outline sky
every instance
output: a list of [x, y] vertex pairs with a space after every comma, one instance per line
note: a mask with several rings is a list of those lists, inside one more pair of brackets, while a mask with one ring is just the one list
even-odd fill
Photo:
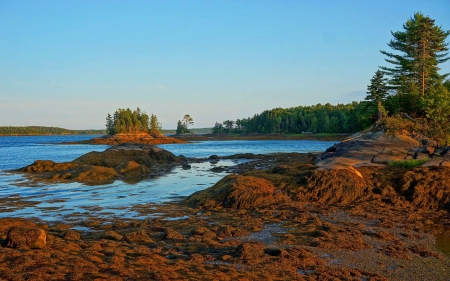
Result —
[[[390, 50], [386, 43], [392, 39], [391, 31], [401, 31], [403, 24], [418, 10], [433, 19], [445, 30], [450, 30], [450, 0], [338, 1], [275, 0], [171, 1], [68, 0], [46, 1], [0, 0], [0, 126], [51, 126], [72, 129], [104, 129], [106, 115], [120, 108], [140, 109], [157, 116], [164, 129], [174, 129], [178, 120], [188, 113], [194, 120], [193, 128], [211, 127], [217, 122], [250, 117], [265, 110], [279, 107], [286, 108], [302, 105], [347, 103], [364, 99], [367, 86], [378, 67], [388, 65], [379, 50]], [[442, 66], [441, 74], [450, 72], [450, 60]]]

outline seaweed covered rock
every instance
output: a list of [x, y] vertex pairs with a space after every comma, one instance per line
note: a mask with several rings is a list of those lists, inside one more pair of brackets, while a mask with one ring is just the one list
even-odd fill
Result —
[[349, 167], [334, 167], [334, 169], [328, 169], [320, 168], [313, 171], [311, 175], [305, 179], [306, 183], [306, 190], [305, 197], [312, 201], [331, 204], [336, 203], [343, 204], [347, 204], [352, 202], [359, 198], [370, 195], [371, 193], [362, 174], [359, 171], [352, 167], [348, 166]]
[[43, 249], [46, 245], [46, 233], [44, 229], [38, 228], [11, 227], [8, 232], [6, 239], [2, 245], [6, 247], [17, 248]]
[[39, 178], [52, 181], [76, 181], [88, 183], [105, 182], [110, 182], [120, 178], [139, 178], [153, 174], [161, 174], [169, 170], [175, 165], [182, 165], [186, 163], [186, 158], [183, 156], [176, 156], [170, 152], [155, 146], [130, 143], [126, 143], [121, 145], [109, 148], [102, 152], [90, 152], [70, 162], [58, 163], [48, 160], [39, 160], [30, 165], [18, 170], [21, 172], [33, 173]]
[[36, 160], [34, 163], [28, 166], [19, 169], [19, 171], [24, 172], [46, 172], [63, 171], [77, 167], [77, 164], [73, 163], [57, 163], [53, 161], [49, 160]]
[[278, 191], [272, 182], [265, 179], [252, 176], [234, 175], [228, 175], [213, 186], [209, 188], [195, 193], [188, 197], [185, 202], [190, 205], [198, 207], [213, 207], [220, 206], [233, 209], [246, 208], [244, 209], [261, 207], [283, 202], [285, 200], [290, 199], [284, 194]]
[[441, 209], [450, 210], [450, 183], [448, 179], [450, 178], [450, 167], [418, 167], [399, 176], [397, 192], [398, 192], [414, 205], [420, 208], [435, 210]]

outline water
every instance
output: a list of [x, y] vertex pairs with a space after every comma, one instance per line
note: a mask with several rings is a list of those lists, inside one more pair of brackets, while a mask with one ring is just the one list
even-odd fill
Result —
[[206, 141], [183, 144], [171, 144], [157, 145], [160, 147], [172, 152], [176, 155], [183, 155], [187, 157], [196, 157], [201, 158], [208, 157], [212, 155], [224, 156], [241, 153], [245, 153], [264, 154], [280, 152], [296, 152], [300, 153], [315, 152], [323, 152], [327, 148], [333, 145], [336, 142], [330, 141], [304, 140], [262, 140], [256, 141], [235, 140], [231, 141]]
[[[88, 186], [78, 183], [53, 184], [31, 183], [23, 175], [7, 173], [6, 170], [16, 169], [30, 164], [37, 160], [52, 160], [58, 162], [71, 161], [80, 156], [91, 151], [102, 151], [108, 147], [103, 145], [63, 145], [58, 143], [90, 139], [96, 136], [29, 136], [24, 137], [0, 137], [0, 217], [38, 217], [49, 221], [75, 219], [80, 221], [84, 216], [93, 215], [99, 217], [141, 217], [133, 208], [134, 204], [159, 203], [182, 196], [187, 196], [196, 191], [210, 187], [226, 175], [226, 172], [220, 173], [214, 173], [209, 170], [215, 166], [229, 166], [237, 164], [239, 160], [222, 160], [217, 163], [191, 163], [192, 168], [187, 170], [177, 167], [167, 174], [163, 176], [145, 179], [137, 183], [129, 183], [118, 180], [111, 184]], [[159, 145], [177, 155], [202, 158], [215, 154], [221, 156], [239, 153], [251, 153], [260, 154], [276, 152], [298, 152], [323, 151], [335, 142], [297, 140], [295, 141], [271, 141], [209, 141], [187, 144], [165, 145]]]

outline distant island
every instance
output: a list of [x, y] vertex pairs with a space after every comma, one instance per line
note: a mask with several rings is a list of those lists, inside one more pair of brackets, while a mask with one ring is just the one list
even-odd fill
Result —
[[21, 136], [34, 135], [32, 136], [41, 135], [93, 135], [106, 134], [106, 130], [98, 129], [74, 130], [56, 127], [38, 126], [0, 126], [0, 136]]

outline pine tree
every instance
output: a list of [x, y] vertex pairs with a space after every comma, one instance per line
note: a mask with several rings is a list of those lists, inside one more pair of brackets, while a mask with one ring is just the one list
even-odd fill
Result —
[[114, 123], [111, 115], [108, 112], [106, 119], [106, 130], [109, 135], [113, 135], [114, 133]]
[[150, 118], [150, 133], [153, 134], [159, 134], [161, 129], [160, 123], [159, 123], [157, 118], [156, 115], [152, 114]]
[[450, 58], [446, 52], [448, 44], [445, 41], [450, 31], [445, 31], [439, 26], [435, 26], [435, 21], [417, 11], [403, 26], [404, 31], [391, 32], [394, 38], [387, 45], [393, 49], [400, 52], [402, 54], [396, 54], [383, 51], [380, 52], [388, 57], [385, 60], [389, 63], [393, 64], [393, 67], [380, 67], [385, 73], [391, 76], [390, 83], [394, 89], [398, 89], [410, 83], [416, 84], [420, 90], [420, 95], [425, 96], [429, 88], [435, 82], [444, 80], [449, 74], [440, 75], [438, 72], [440, 63], [446, 62]]
[[384, 78], [383, 71], [377, 70], [374, 75], [370, 81], [370, 85], [368, 85], [367, 89], [368, 91], [365, 100], [373, 104], [377, 108], [378, 116], [378, 120], [381, 120], [382, 118], [383, 107], [382, 104], [386, 99], [388, 95], [387, 78]]

